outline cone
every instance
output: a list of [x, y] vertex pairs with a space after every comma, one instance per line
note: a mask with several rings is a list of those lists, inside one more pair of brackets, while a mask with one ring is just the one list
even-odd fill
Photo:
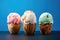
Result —
[[20, 24], [8, 24], [8, 29], [10, 33], [10, 34], [14, 34], [18, 33], [20, 28]]
[[34, 34], [36, 28], [36, 24], [30, 24], [32, 23], [26, 24], [23, 23], [24, 32], [29, 35], [30, 34]]
[[52, 28], [52, 24], [40, 24], [40, 30], [42, 34], [49, 34], [50, 33]]

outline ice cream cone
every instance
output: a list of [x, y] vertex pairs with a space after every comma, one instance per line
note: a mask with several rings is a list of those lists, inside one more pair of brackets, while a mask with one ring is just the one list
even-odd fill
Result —
[[40, 30], [42, 34], [48, 34], [52, 31], [51, 28], [52, 30], [53, 19], [52, 15], [50, 13], [46, 12], [42, 14], [41, 15], [39, 19], [39, 22]]
[[23, 28], [25, 33], [31, 35], [29, 34], [34, 34], [36, 27], [36, 17], [33, 11], [29, 10], [25, 11], [23, 16], [20, 18], [22, 18]]
[[10, 33], [11, 34], [15, 34], [19, 32], [20, 26], [20, 15], [18, 13], [12, 12], [14, 13], [10, 13], [7, 17], [7, 19], [8, 29]]

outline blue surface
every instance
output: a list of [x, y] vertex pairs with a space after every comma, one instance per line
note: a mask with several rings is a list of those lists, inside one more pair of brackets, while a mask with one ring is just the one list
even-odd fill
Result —
[[[16, 12], [20, 14], [22, 16], [25, 10], [31, 10], [35, 12], [37, 19], [36, 31], [39, 31], [39, 27], [38, 20], [40, 15], [44, 12], [50, 12], [52, 15], [54, 19], [54, 23], [52, 29], [52, 31], [59, 31], [60, 29], [60, 0], [0, 0], [0, 31], [8, 31], [7, 24], [7, 15], [11, 12]], [[20, 31], [23, 31], [22, 24], [21, 25]]]

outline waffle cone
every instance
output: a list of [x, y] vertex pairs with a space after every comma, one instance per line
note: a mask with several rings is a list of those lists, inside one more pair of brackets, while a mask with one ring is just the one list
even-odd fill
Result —
[[42, 33], [43, 34], [49, 34], [50, 33], [52, 28], [52, 24], [40, 24], [40, 30]]
[[33, 34], [34, 33], [36, 28], [36, 24], [30, 24], [32, 23], [26, 24], [23, 23], [24, 32], [27, 34]]
[[8, 24], [8, 29], [11, 34], [15, 34], [19, 32], [20, 26], [20, 24]]

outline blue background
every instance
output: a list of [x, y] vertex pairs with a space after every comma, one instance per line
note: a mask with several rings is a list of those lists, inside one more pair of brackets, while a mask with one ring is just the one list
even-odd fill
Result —
[[[52, 31], [59, 31], [60, 29], [60, 1], [58, 0], [0, 0], [0, 31], [8, 31], [7, 22], [7, 15], [11, 12], [16, 12], [20, 14], [22, 16], [25, 10], [31, 10], [35, 12], [37, 19], [36, 31], [39, 31], [39, 27], [38, 20], [40, 15], [44, 12], [50, 12], [52, 14], [54, 21], [53, 28], [52, 26]], [[21, 23], [20, 31], [23, 31], [22, 25]]]

